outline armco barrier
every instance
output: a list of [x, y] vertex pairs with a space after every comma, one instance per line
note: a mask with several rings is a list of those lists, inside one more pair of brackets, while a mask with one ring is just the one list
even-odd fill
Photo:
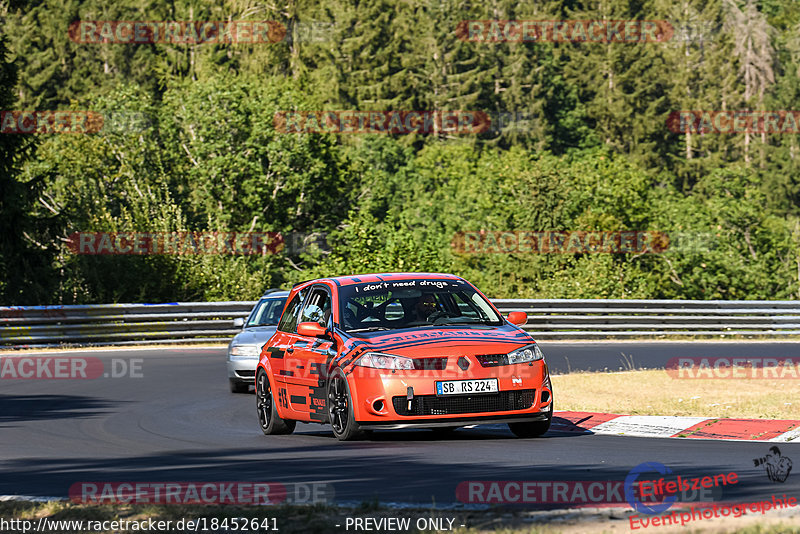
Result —
[[[527, 311], [529, 318], [525, 329], [539, 339], [591, 339], [670, 336], [775, 336], [800, 335], [800, 301], [699, 301], [677, 300], [608, 300], [498, 299], [493, 301], [503, 314], [516, 310]], [[137, 343], [224, 342], [237, 332], [232, 319], [246, 317], [255, 303], [247, 301], [230, 302], [149, 304], [124, 304], [0, 307], [0, 346], [51, 346], [65, 344], [123, 345]]]
[[256, 302], [231, 302], [144, 304], [113, 304], [89, 305], [0, 307], [0, 345], [25, 346], [48, 346], [64, 344], [105, 344], [116, 345], [150, 343], [213, 342], [225, 341], [236, 333], [237, 329], [233, 325], [233, 319], [246, 317]]

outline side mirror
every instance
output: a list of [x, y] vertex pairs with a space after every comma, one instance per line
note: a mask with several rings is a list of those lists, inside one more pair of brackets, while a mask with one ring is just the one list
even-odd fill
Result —
[[242, 328], [244, 325], [244, 319], [242, 318], [235, 318], [233, 321], [233, 326], [236, 328]]
[[519, 311], [515, 311], [509, 313], [507, 318], [509, 322], [513, 324], [518, 326], [526, 324], [528, 320], [528, 316], [526, 312]]
[[315, 322], [302, 322], [297, 327], [297, 331], [299, 335], [311, 337], [327, 337], [327, 329]]

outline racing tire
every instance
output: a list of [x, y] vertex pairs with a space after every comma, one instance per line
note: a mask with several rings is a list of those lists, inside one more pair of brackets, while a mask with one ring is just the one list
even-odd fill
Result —
[[259, 369], [257, 374], [256, 383], [256, 402], [259, 421], [262, 432], [266, 435], [272, 435], [291, 434], [295, 429], [297, 421], [281, 418], [278, 414], [267, 373], [263, 369]]
[[548, 431], [551, 425], [553, 413], [552, 402], [546, 421], [523, 422], [517, 423], [508, 423], [508, 426], [511, 432], [518, 438], [533, 438], [542, 436]]
[[327, 406], [330, 424], [336, 438], [341, 441], [355, 440], [363, 435], [363, 432], [355, 421], [352, 398], [346, 376], [340, 368], [336, 368], [331, 374], [328, 381], [327, 392]]
[[249, 393], [249, 387], [250, 383], [237, 380], [233, 378], [229, 379], [229, 384], [231, 393], [241, 394], [242, 393]]

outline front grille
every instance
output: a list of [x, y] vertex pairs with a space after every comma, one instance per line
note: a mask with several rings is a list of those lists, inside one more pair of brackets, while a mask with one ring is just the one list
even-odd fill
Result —
[[535, 401], [536, 389], [525, 390], [503, 391], [494, 394], [447, 396], [426, 395], [416, 396], [411, 400], [410, 410], [407, 397], [397, 396], [392, 399], [395, 412], [402, 416], [424, 416], [509, 411], [521, 410], [531, 408]]
[[236, 370], [235, 372], [237, 376], [244, 378], [254, 378], [255, 376], [255, 370]]
[[482, 367], [491, 367], [504, 365], [508, 365], [508, 358], [507, 354], [489, 354], [485, 355], [480, 355], [474, 356], [478, 361]]
[[412, 359], [414, 363], [414, 368], [420, 370], [444, 370], [447, 365], [447, 357], [426, 357], [424, 358], [416, 358]]

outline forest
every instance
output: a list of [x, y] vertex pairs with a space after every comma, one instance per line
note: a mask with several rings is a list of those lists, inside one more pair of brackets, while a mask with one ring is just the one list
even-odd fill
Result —
[[[794, 0], [484, 0], [275, 0], [192, 1], [0, 0], [0, 304], [13, 305], [249, 300], [269, 289], [323, 276], [395, 271], [450, 272], [467, 278], [492, 298], [800, 299], [800, 138], [800, 33], [800, 4]], [[85, 253], [75, 242], [84, 235], [178, 236], [183, 244], [170, 253], [144, 246], [135, 253]], [[188, 236], [280, 236], [281, 246], [243, 251], [230, 243], [205, 254], [185, 244]], [[579, 37], [583, 21], [636, 22], [648, 38], [590, 40]], [[448, 114], [482, 120], [481, 127], [446, 128], [438, 119]], [[622, 246], [621, 241], [645, 237], [658, 243], [653, 247]], [[588, 245], [591, 238], [615, 241], [614, 246]], [[412, 114], [433, 126], [415, 128]]]

